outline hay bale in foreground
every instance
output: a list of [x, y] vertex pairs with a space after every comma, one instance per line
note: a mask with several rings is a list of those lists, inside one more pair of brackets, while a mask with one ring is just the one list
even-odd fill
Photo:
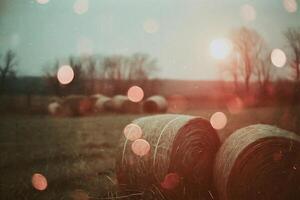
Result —
[[62, 103], [62, 115], [65, 116], [81, 116], [89, 114], [92, 112], [92, 105], [91, 101], [88, 97], [81, 95], [70, 95], [65, 98]]
[[133, 153], [132, 146], [133, 142], [123, 137], [120, 143], [120, 147], [117, 156], [116, 170], [119, 183], [133, 186], [142, 187], [146, 190], [154, 185], [162, 191], [169, 199], [187, 198], [193, 198], [197, 199], [200, 196], [208, 195], [211, 185], [211, 178], [214, 158], [220, 144], [218, 135], [207, 120], [202, 118], [184, 115], [177, 115], [167, 114], [163, 115], [158, 115], [140, 118], [132, 122], [142, 129], [142, 139], [146, 140], [150, 145], [150, 152], [144, 156], [138, 156]]
[[224, 143], [217, 154], [214, 171], [214, 181], [221, 200], [268, 200], [299, 199], [300, 195], [300, 137], [293, 133], [268, 125], [257, 124], [249, 126], [235, 131]]
[[155, 95], [156, 96], [152, 96], [145, 100], [143, 104], [143, 111], [147, 113], [165, 113], [167, 111], [168, 105], [167, 101], [163, 96]]

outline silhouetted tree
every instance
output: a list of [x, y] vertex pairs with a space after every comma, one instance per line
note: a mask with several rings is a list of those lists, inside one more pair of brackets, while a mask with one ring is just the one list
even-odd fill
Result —
[[1, 63], [0, 64], [0, 92], [4, 92], [2, 91], [5, 90], [5, 85], [8, 78], [11, 78], [16, 76], [16, 69], [15, 69], [17, 65], [16, 56], [16, 52], [15, 54], [12, 50], [8, 50], [4, 56], [3, 58], [3, 62]]
[[294, 80], [299, 81], [300, 81], [300, 27], [296, 28], [289, 28], [284, 34], [287, 40], [289, 46], [292, 52], [291, 51], [290, 60], [290, 67], [294, 70], [294, 74], [293, 76]]
[[113, 93], [123, 93], [127, 86], [123, 82], [130, 82], [135, 81], [142, 87], [156, 69], [156, 61], [150, 58], [147, 54], [142, 54], [138, 53], [131, 56], [109, 56], [104, 58], [103, 63], [103, 68], [102, 72], [104, 78], [111, 81], [107, 84], [114, 85], [114, 89]]
[[237, 59], [233, 62], [234, 66], [231, 66], [229, 70], [230, 70], [232, 74], [235, 79], [237, 78], [237, 73], [242, 80], [245, 85], [246, 92], [249, 92], [250, 86], [250, 82], [254, 75], [258, 73], [261, 79], [263, 74], [268, 70], [261, 70], [265, 67], [262, 63], [261, 52], [262, 54], [264, 47], [265, 49], [265, 44], [263, 39], [255, 30], [244, 27], [233, 31], [232, 33], [233, 51], [233, 55], [232, 59]]
[[258, 44], [255, 60], [254, 71], [255, 80], [257, 81], [260, 91], [260, 93], [264, 95], [264, 96], [267, 95], [267, 88], [269, 84], [270, 84], [274, 77], [274, 69], [271, 62], [270, 56], [270, 52], [267, 47], [265, 43], [262, 42]]
[[291, 51], [288, 57], [289, 57], [289, 65], [293, 71], [292, 77], [295, 82], [294, 82], [292, 90], [292, 98], [290, 98], [289, 109], [290, 116], [289, 121], [292, 122], [291, 126], [293, 126], [295, 132], [299, 132], [300, 130], [300, 109], [298, 105], [299, 104], [300, 96], [300, 27], [296, 28], [289, 28], [284, 34]]

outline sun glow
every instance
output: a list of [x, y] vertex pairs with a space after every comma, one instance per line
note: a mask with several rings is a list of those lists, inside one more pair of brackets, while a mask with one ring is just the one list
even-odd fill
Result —
[[230, 53], [232, 49], [232, 44], [230, 40], [223, 38], [219, 39], [216, 39], [211, 42], [210, 47], [210, 52], [212, 56], [216, 59], [223, 59], [227, 57]]

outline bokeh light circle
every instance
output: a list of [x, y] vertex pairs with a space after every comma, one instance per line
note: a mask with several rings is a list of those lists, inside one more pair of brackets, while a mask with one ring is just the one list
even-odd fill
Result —
[[33, 173], [32, 179], [32, 183], [33, 187], [37, 190], [42, 191], [46, 189], [48, 184], [47, 181], [47, 179], [42, 174], [36, 173], [34, 175]]
[[271, 54], [271, 60], [274, 66], [278, 67], [282, 67], [286, 64], [287, 60], [286, 54], [280, 49], [274, 49]]
[[127, 93], [127, 95], [130, 101], [135, 102], [139, 102], [143, 99], [144, 95], [144, 92], [142, 88], [138, 86], [134, 86], [130, 87]]
[[50, 1], [48, 0], [36, 0], [37, 3], [42, 4], [46, 4]]
[[242, 6], [240, 11], [241, 13], [242, 18], [247, 21], [254, 21], [256, 18], [256, 12], [255, 8], [252, 5], [246, 4]]
[[287, 12], [293, 13], [297, 11], [298, 7], [297, 1], [295, 0], [283, 0], [283, 5]]
[[141, 138], [142, 134], [142, 130], [141, 127], [136, 124], [132, 123], [129, 124], [125, 127], [123, 131], [126, 138], [127, 139], [131, 141], [134, 141], [140, 138]]
[[217, 112], [213, 114], [210, 119], [210, 122], [213, 128], [217, 130], [223, 129], [226, 125], [227, 123], [227, 119], [226, 115], [222, 112]]
[[223, 38], [219, 39], [216, 39], [211, 42], [210, 47], [210, 51], [212, 56], [217, 59], [223, 59], [227, 57], [230, 53], [232, 49], [232, 42], [230, 40]]
[[64, 65], [60, 67], [57, 73], [57, 76], [58, 80], [60, 83], [66, 85], [64, 84], [69, 84], [74, 78], [74, 72], [71, 66], [67, 65]]
[[89, 8], [89, 1], [87, 0], [77, 0], [74, 4], [73, 8], [75, 13], [79, 15], [81, 15], [87, 12]]
[[146, 140], [142, 139], [138, 139], [136, 140], [132, 143], [131, 148], [134, 153], [135, 154], [142, 157], [143, 156], [147, 155], [149, 153], [150, 149], [150, 145]]
[[145, 32], [151, 34], [156, 33], [159, 29], [159, 24], [156, 20], [150, 19], [146, 20], [143, 24], [143, 28]]

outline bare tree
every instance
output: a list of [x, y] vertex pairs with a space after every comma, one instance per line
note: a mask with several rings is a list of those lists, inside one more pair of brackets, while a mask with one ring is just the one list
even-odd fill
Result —
[[145, 80], [149, 79], [149, 78], [153, 72], [157, 70], [156, 65], [156, 61], [155, 59], [151, 59], [147, 54], [142, 54], [136, 53], [138, 54], [134, 54], [129, 60], [129, 70], [128, 79], [131, 80], [137, 79], [140, 80]]
[[56, 60], [53, 65], [54, 66], [47, 66], [44, 72], [45, 75], [44, 76], [47, 85], [50, 90], [51, 91], [56, 95], [60, 96], [61, 94], [61, 86], [57, 78], [57, 72], [59, 68], [60, 65], [58, 60]]
[[[245, 85], [246, 92], [248, 92], [250, 88], [250, 83], [251, 79], [255, 76], [255, 70], [257, 70], [256, 66], [261, 65], [260, 54], [265, 45], [263, 39], [255, 30], [244, 27], [236, 30], [232, 32], [233, 52], [233, 56], [234, 55], [232, 59], [238, 59], [233, 63], [237, 66], [231, 66], [230, 70], [235, 69], [230, 73], [236, 78], [237, 72]], [[262, 65], [260, 70], [258, 70], [260, 74], [260, 79], [262, 75], [262, 69], [264, 66]]]
[[105, 58], [103, 63], [104, 71], [105, 78], [109, 79], [120, 80], [144, 80], [149, 78], [152, 72], [153, 73], [156, 69], [156, 62], [155, 60], [150, 58], [147, 54], [140, 54], [138, 53], [131, 56], [132, 57], [118, 56], [113, 56], [107, 57]]
[[292, 53], [290, 56], [291, 56], [290, 63], [291, 68], [294, 70], [294, 77], [293, 77], [295, 81], [300, 81], [300, 27], [296, 28], [289, 28], [284, 34], [291, 49]]
[[[104, 58], [103, 63], [103, 68], [102, 73], [104, 74], [104, 78], [113, 82], [114, 88], [114, 93], [120, 92], [122, 93], [127, 88], [124, 82], [138, 81], [138, 84], [141, 85], [145, 84], [146, 80], [148, 80], [151, 75], [156, 69], [156, 61], [150, 58], [147, 54], [142, 54], [138, 53], [131, 56], [109, 56]], [[112, 82], [107, 84], [112, 85]]]
[[85, 90], [87, 94], [92, 94], [96, 91], [96, 87], [97, 71], [97, 60], [95, 57], [89, 56], [83, 60], [83, 66], [85, 73]]
[[16, 69], [15, 69], [17, 65], [16, 56], [16, 55], [12, 50], [8, 50], [5, 55], [3, 59], [3, 63], [1, 64], [0, 65], [0, 89], [2, 92], [5, 88], [5, 84], [6, 80], [10, 77], [15, 77], [16, 75]]
[[270, 60], [271, 55], [270, 51], [267, 47], [267, 45], [263, 42], [258, 43], [255, 59], [254, 72], [254, 73], [256, 80], [258, 83], [260, 91], [262, 94], [266, 94], [267, 90], [267, 87], [270, 83], [274, 77], [274, 68], [272, 67], [271, 58]]

